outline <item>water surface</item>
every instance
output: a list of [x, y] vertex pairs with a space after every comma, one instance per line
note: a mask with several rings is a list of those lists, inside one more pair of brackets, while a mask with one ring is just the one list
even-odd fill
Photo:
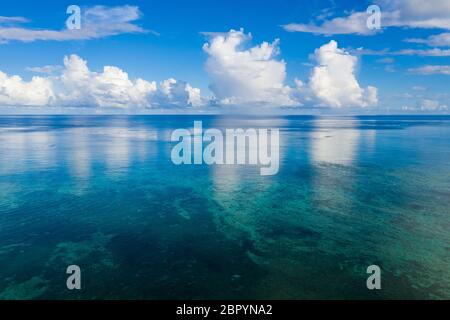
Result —
[[[395, 298], [450, 298], [450, 117], [315, 117], [301, 116], [279, 117], [166, 116], [0, 116], [0, 299], [133, 299], [196, 299], [241, 298], [261, 299], [280, 298], [306, 299]], [[172, 129], [192, 127], [194, 120], [202, 120], [204, 128], [280, 128], [280, 172], [274, 176], [260, 176], [258, 166], [174, 166], [170, 159]], [[382, 269], [382, 291], [369, 291], [366, 287], [366, 267], [377, 263]], [[82, 272], [82, 291], [66, 290], [66, 267], [72, 264], [80, 265]]]

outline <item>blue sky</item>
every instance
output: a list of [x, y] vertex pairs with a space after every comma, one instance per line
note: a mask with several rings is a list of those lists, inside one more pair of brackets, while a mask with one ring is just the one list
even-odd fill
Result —
[[[167, 91], [174, 96], [166, 102], [182, 109], [186, 85], [200, 89], [202, 99], [201, 108], [209, 107], [213, 96], [214, 105], [223, 108], [226, 104], [253, 108], [278, 107], [262, 93], [283, 87], [287, 90], [275, 91], [272, 95], [283, 100], [286, 94], [290, 98], [281, 104], [293, 110], [317, 107], [344, 110], [346, 106], [372, 110], [390, 109], [417, 112], [421, 111], [446, 112], [450, 107], [449, 42], [445, 35], [450, 31], [450, 4], [429, 0], [429, 6], [400, 0], [362, 1], [214, 1], [57, 1], [17, 1], [0, 3], [0, 70], [7, 75], [9, 83], [13, 82], [10, 78], [15, 75], [22, 76], [24, 84], [15, 91], [27, 88], [26, 83], [34, 77], [50, 77], [52, 90], [60, 86], [57, 74], [47, 75], [30, 68], [35, 67], [62, 65], [65, 56], [75, 55], [86, 61], [90, 72], [101, 72], [104, 66], [115, 66], [128, 73], [129, 80], [140, 78], [150, 82], [155, 81], [156, 87], [145, 92], [157, 97], [144, 108], [164, 108]], [[285, 78], [273, 84], [256, 82], [249, 87], [255, 92], [248, 97], [238, 91], [239, 83], [229, 84], [239, 76], [239, 71], [225, 75], [227, 79], [219, 79], [217, 74], [227, 72], [230, 65], [220, 64], [222, 51], [215, 54], [208, 53], [202, 48], [205, 43], [212, 43], [216, 32], [227, 38], [226, 32], [241, 29], [244, 38], [236, 50], [246, 51], [266, 41], [270, 44], [276, 39], [280, 40], [266, 66], [274, 67], [273, 74], [263, 74], [267, 79], [285, 74]], [[23, 35], [16, 35], [12, 29], [64, 31], [67, 17], [66, 8], [73, 3], [80, 6], [82, 12], [100, 5], [106, 10], [131, 5], [140, 13], [138, 18], [128, 20], [111, 34], [96, 30], [99, 34], [92, 38], [61, 40], [57, 41], [52, 38], [23, 40]], [[357, 59], [354, 65], [348, 60], [354, 70], [343, 88], [356, 79], [360, 97], [348, 101], [338, 94], [328, 97], [324, 83], [314, 87], [314, 82], [332, 81], [335, 91], [339, 91], [338, 75], [350, 72], [349, 70], [336, 70], [337, 60], [329, 65], [314, 52], [334, 39], [338, 47], [323, 47], [323, 51], [333, 50], [336, 56], [344, 54]], [[352, 27], [351, 16], [365, 13], [367, 7], [374, 3], [380, 6], [381, 12], [381, 31], [372, 32]], [[2, 86], [0, 81], [0, 103], [9, 107], [34, 106], [33, 97], [17, 98], [10, 92], [1, 98]], [[250, 82], [261, 76], [263, 66], [252, 58], [255, 68], [245, 65], [247, 80], [243, 79], [242, 83]], [[61, 104], [73, 107], [78, 101], [64, 93], [56, 93], [51, 102], [59, 106], [60, 94], [68, 98]], [[364, 100], [369, 94], [368, 85], [377, 89], [377, 104]], [[178, 85], [169, 84], [165, 94], [159, 83], [170, 78], [176, 79]], [[94, 93], [92, 100], [81, 101], [79, 105], [97, 104], [104, 107], [105, 102], [99, 103]], [[122, 98], [115, 88], [106, 101]], [[6, 19], [12, 17], [26, 18], [28, 22]], [[137, 26], [138, 31], [126, 31], [128, 25]], [[298, 91], [296, 79], [302, 81], [304, 88]], [[326, 69], [314, 74], [314, 68], [322, 66]], [[284, 66], [271, 64], [272, 61], [284, 61]], [[230, 67], [239, 68], [239, 60]], [[191, 94], [185, 96], [187, 106]], [[393, 17], [397, 10], [402, 17]], [[295, 30], [286, 28], [290, 24]]]

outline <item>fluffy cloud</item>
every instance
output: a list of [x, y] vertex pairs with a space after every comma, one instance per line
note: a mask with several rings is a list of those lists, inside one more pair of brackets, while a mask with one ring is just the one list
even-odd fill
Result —
[[279, 52], [277, 39], [272, 43], [265, 42], [261, 44], [247, 49], [243, 48], [244, 44], [251, 39], [251, 34], [244, 34], [243, 29], [239, 31], [231, 30], [227, 34], [216, 33], [210, 34], [210, 41], [202, 47], [208, 55], [206, 69], [211, 80], [210, 88], [220, 105], [261, 106], [291, 106], [297, 104], [291, 97], [291, 88], [284, 84], [286, 76], [286, 65], [284, 61], [275, 59]]
[[0, 71], [0, 105], [15, 105], [32, 106], [36, 105], [41, 106], [49, 104], [54, 99], [53, 86], [52, 82], [48, 79], [40, 77], [34, 77], [28, 82], [24, 81], [20, 76], [10, 76]]
[[160, 82], [160, 89], [157, 100], [160, 105], [165, 106], [184, 107], [187, 105], [194, 107], [203, 107], [206, 103], [205, 99], [201, 95], [200, 89], [192, 87], [190, 84], [183, 81], [178, 81], [172, 78]]
[[318, 100], [324, 105], [337, 108], [344, 107], [362, 107], [373, 106], [377, 104], [377, 88], [369, 86], [365, 89], [361, 88], [356, 78], [355, 73], [357, 62], [357, 57], [351, 55], [343, 49], [338, 48], [337, 42], [332, 40], [315, 51], [314, 57], [318, 65], [313, 68], [308, 84], [311, 91]]
[[[383, 28], [390, 27], [399, 27], [422, 28], [428, 29], [435, 28], [450, 30], [450, 2], [439, 0], [379, 0], [374, 2], [381, 7], [381, 22]], [[371, 35], [375, 32], [367, 28], [366, 23], [369, 14], [365, 12], [354, 12], [344, 17], [338, 17], [325, 21], [319, 25], [312, 23], [307, 24], [301, 23], [292, 23], [284, 26], [285, 30], [293, 32], [303, 32], [328, 35], [339, 34], [348, 34]]]
[[344, 107], [365, 107], [377, 105], [377, 89], [370, 86], [364, 89], [360, 87], [355, 75], [355, 70], [358, 58], [339, 48], [334, 40], [316, 50], [314, 55], [317, 65], [313, 68], [309, 80], [306, 84], [296, 79], [296, 88], [285, 85], [286, 71], [286, 65], [284, 61], [276, 60], [275, 57], [278, 53], [278, 40], [272, 43], [264, 42], [257, 46], [247, 49], [243, 49], [243, 45], [250, 39], [252, 35], [245, 35], [242, 29], [238, 31], [232, 30], [227, 33], [208, 33], [211, 39], [209, 43], [204, 45], [204, 50], [208, 55], [206, 69], [211, 79], [211, 89], [220, 105], [255, 106], [299, 106], [307, 104], [311, 104], [337, 108]]
[[96, 39], [126, 33], [152, 33], [156, 34], [156, 32], [143, 29], [134, 22], [142, 16], [137, 6], [127, 6], [113, 7], [99, 6], [89, 7], [81, 10], [81, 29], [77, 30], [61, 29], [63, 30], [34, 29], [20, 26], [20, 24], [28, 22], [27, 18], [19, 17], [0, 17], [0, 43], [5, 43], [9, 41], [15, 41], [30, 42], [38, 40], [51, 40], [56, 41], [79, 40]]
[[51, 69], [61, 70], [58, 75], [51, 75], [47, 77], [33, 77], [28, 83], [17, 76], [9, 76], [4, 73], [0, 72], [0, 105], [17, 106], [52, 106], [118, 108], [151, 108], [156, 107], [163, 108], [172, 106], [187, 107], [200, 107], [204, 102], [199, 89], [193, 87], [188, 83], [171, 79], [162, 82], [159, 89], [155, 81], [150, 82], [142, 79], [131, 80], [126, 72], [115, 66], [105, 66], [102, 72], [96, 72], [89, 70], [86, 61], [76, 55], [64, 57], [64, 67]]
[[306, 84], [296, 79], [296, 87], [291, 87], [285, 84], [286, 74], [286, 62], [276, 59], [279, 52], [277, 39], [272, 43], [264, 42], [259, 45], [245, 49], [244, 45], [252, 38], [241, 30], [231, 32], [209, 34], [211, 40], [202, 47], [208, 56], [205, 66], [211, 80], [212, 99], [203, 97], [199, 89], [186, 82], [170, 78], [159, 83], [142, 79], [131, 79], [125, 71], [115, 66], [106, 66], [99, 72], [90, 70], [86, 61], [76, 55], [65, 56], [63, 66], [52, 65], [27, 69], [46, 76], [36, 76], [27, 82], [17, 76], [9, 76], [0, 72], [0, 106], [47, 106], [70, 107], [126, 108], [197, 108], [212, 105], [246, 107], [296, 107], [304, 105], [316, 105], [339, 108], [344, 107], [364, 107], [377, 105], [377, 89], [373, 87], [361, 88], [355, 75], [357, 57], [338, 47], [336, 41], [331, 41], [315, 51], [314, 55], [316, 63]]
[[78, 105], [87, 106], [110, 107], [149, 107], [150, 105], [148, 97], [156, 91], [156, 83], [138, 79], [133, 81], [129, 79], [128, 74], [119, 68], [112, 66], [104, 66], [103, 72], [99, 73], [90, 71], [87, 66], [87, 62], [75, 55], [64, 58], [64, 69], [60, 78], [55, 81], [59, 86], [60, 92], [57, 96], [57, 101], [62, 105], [69, 105], [74, 106]]

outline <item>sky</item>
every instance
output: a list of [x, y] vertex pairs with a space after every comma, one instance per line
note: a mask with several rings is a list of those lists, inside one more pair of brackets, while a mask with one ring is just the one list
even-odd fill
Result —
[[[124, 112], [128, 113], [187, 112], [208, 112], [359, 113], [449, 113], [450, 106], [450, 1], [433, 0], [316, 1], [286, 0], [206, 1], [202, 0], [178, 1], [25, 1], [17, 0], [0, 3], [0, 113], [50, 113], [69, 112], [81, 113]], [[73, 11], [66, 13], [71, 4], [80, 8], [79, 21]]]

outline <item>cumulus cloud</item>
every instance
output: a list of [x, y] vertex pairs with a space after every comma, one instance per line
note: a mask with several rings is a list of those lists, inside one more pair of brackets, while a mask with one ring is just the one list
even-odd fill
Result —
[[73, 40], [84, 40], [101, 38], [126, 33], [151, 33], [158, 34], [150, 30], [146, 30], [135, 23], [141, 16], [139, 7], [126, 5], [114, 7], [98, 6], [82, 8], [81, 13], [81, 20], [82, 26], [80, 30], [72, 30], [66, 29], [58, 30], [29, 28], [19, 25], [28, 22], [27, 18], [19, 17], [0, 17], [0, 43], [4, 43], [11, 41], [32, 42], [38, 40], [64, 41]]
[[160, 83], [160, 90], [156, 100], [159, 104], [167, 106], [182, 107], [188, 105], [194, 107], [201, 107], [206, 105], [206, 99], [201, 96], [200, 89], [192, 87], [189, 83], [182, 81], [177, 81], [176, 79], [170, 78]]
[[[195, 107], [202, 106], [204, 102], [199, 89], [193, 87], [188, 83], [171, 79], [161, 82], [159, 89], [155, 81], [147, 81], [143, 79], [130, 79], [126, 72], [116, 66], [105, 66], [101, 73], [89, 70], [87, 62], [75, 54], [64, 57], [64, 67], [50, 69], [55, 70], [62, 70], [56, 75], [50, 75], [46, 77], [35, 76], [29, 81], [25, 81], [18, 76], [9, 76], [0, 71], [0, 105], [7, 106], [43, 106], [119, 108], [152, 108], [156, 107], [163, 108], [172, 106], [189, 107]], [[36, 71], [42, 71], [40, 67]]]
[[209, 34], [210, 40], [202, 47], [208, 56], [205, 66], [211, 81], [210, 88], [214, 96], [207, 98], [201, 95], [200, 90], [183, 81], [171, 78], [160, 82], [137, 79], [131, 79], [125, 71], [115, 66], [104, 66], [101, 71], [93, 71], [89, 69], [87, 62], [77, 55], [65, 56], [63, 66], [52, 65], [28, 68], [28, 70], [42, 74], [26, 81], [17, 76], [10, 76], [0, 72], [0, 106], [43, 106], [117, 108], [198, 108], [208, 106], [233, 106], [242, 108], [251, 107], [297, 107], [307, 105], [317, 105], [336, 108], [347, 107], [365, 107], [377, 105], [377, 88], [370, 86], [363, 88], [359, 85], [355, 73], [358, 59], [345, 50], [338, 47], [337, 41], [331, 41], [314, 51], [314, 63], [308, 80], [304, 83], [297, 79], [293, 88], [285, 84], [286, 76], [286, 62], [276, 58], [279, 53], [278, 39], [271, 43], [265, 42], [253, 47], [245, 47], [252, 36], [241, 31], [230, 30], [230, 32]]
[[360, 87], [355, 75], [355, 71], [357, 63], [357, 57], [350, 54], [344, 50], [339, 48], [337, 42], [333, 40], [315, 50], [314, 57], [318, 65], [313, 68], [309, 80], [309, 88], [316, 98], [324, 105], [337, 108], [344, 107], [366, 107], [376, 105], [378, 101], [377, 96], [377, 88], [370, 86], [364, 89]]
[[313, 68], [309, 80], [305, 83], [296, 79], [294, 88], [285, 84], [286, 72], [286, 63], [282, 60], [277, 60], [276, 57], [279, 52], [277, 39], [272, 43], [264, 42], [257, 46], [246, 49], [244, 45], [252, 38], [250, 34], [245, 34], [242, 29], [239, 31], [231, 30], [227, 33], [207, 33], [210, 38], [210, 42], [204, 45], [204, 50], [208, 55], [206, 69], [211, 79], [210, 87], [219, 105], [254, 106], [279, 106], [291, 107], [307, 105], [318, 105], [337, 108], [344, 107], [365, 107], [377, 105], [377, 89], [373, 87], [361, 88], [355, 76], [357, 57], [338, 47], [337, 41], [331, 41], [315, 51], [314, 56], [316, 64]]
[[242, 29], [239, 31], [231, 30], [227, 33], [209, 33], [210, 39], [203, 47], [208, 56], [206, 63], [206, 70], [211, 80], [210, 88], [220, 105], [259, 106], [291, 106], [297, 104], [291, 97], [291, 88], [285, 84], [286, 72], [286, 63], [282, 60], [275, 59], [279, 52], [279, 40], [270, 43], [264, 42], [259, 45], [245, 49], [244, 45], [251, 39], [251, 34], [246, 34]]
[[[383, 28], [392, 27], [402, 27], [430, 29], [435, 28], [450, 30], [450, 2], [439, 0], [429, 0], [425, 1], [419, 0], [379, 0], [373, 2], [380, 6], [382, 11], [381, 22]], [[343, 17], [338, 17], [327, 20], [318, 25], [314, 23], [291, 23], [283, 26], [285, 30], [292, 32], [302, 32], [329, 35], [338, 34], [350, 34], [369, 35], [374, 34], [374, 31], [367, 28], [366, 24], [369, 14], [364, 11], [362, 12], [354, 12]]]
[[106, 107], [126, 107], [130, 106], [139, 107], [150, 107], [148, 96], [156, 91], [156, 83], [147, 81], [140, 79], [134, 80], [130, 80], [127, 73], [117, 67], [111, 66], [105, 66], [100, 73], [90, 71], [87, 66], [87, 62], [76, 55], [72, 55], [64, 58], [64, 68], [61, 76], [55, 81], [61, 91], [57, 94], [58, 102], [63, 105], [76, 105]]
[[0, 105], [15, 105], [32, 106], [36, 105], [41, 106], [49, 104], [54, 98], [53, 86], [52, 82], [48, 79], [36, 76], [31, 79], [31, 81], [24, 81], [20, 76], [10, 76], [0, 71]]

